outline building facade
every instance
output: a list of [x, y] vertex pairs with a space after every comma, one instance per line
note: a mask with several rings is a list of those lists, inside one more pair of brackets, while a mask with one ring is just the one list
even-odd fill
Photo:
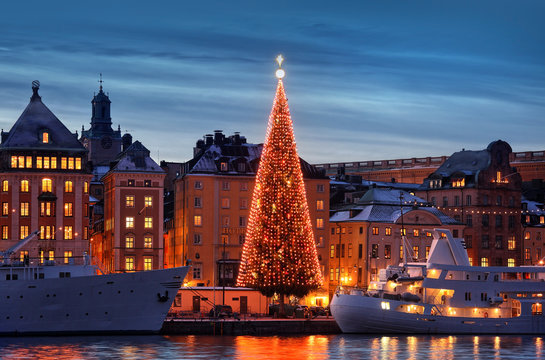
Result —
[[101, 226], [97, 226], [91, 240], [93, 254], [100, 259], [105, 270], [109, 272], [138, 271], [160, 269], [164, 268], [163, 237], [163, 191], [165, 173], [158, 164], [151, 159], [149, 150], [144, 147], [140, 142], [136, 141], [123, 151], [111, 165], [110, 169], [101, 180], [104, 184], [104, 218]]
[[[216, 131], [214, 135], [206, 135], [204, 139], [198, 141], [194, 151], [195, 157], [185, 164], [181, 174], [175, 182], [175, 224], [174, 235], [169, 233], [167, 262], [171, 266], [178, 266], [190, 259], [194, 270], [186, 277], [191, 286], [235, 286], [252, 198], [254, 183], [262, 148], [262, 144], [249, 144], [244, 137], [237, 134], [227, 137], [220, 131]], [[302, 169], [305, 182], [307, 198], [320, 261], [326, 280], [328, 271], [327, 252], [327, 239], [329, 199], [329, 179], [314, 167], [301, 160]]]
[[34, 81], [32, 86], [33, 94], [28, 105], [9, 132], [2, 132], [2, 143], [0, 147], [0, 174], [1, 182], [0, 201], [2, 205], [2, 214], [0, 221], [2, 232], [1, 249], [6, 250], [35, 231], [39, 231], [37, 238], [23, 247], [18, 256], [42, 263], [46, 260], [68, 262], [73, 258], [81, 258], [89, 249], [89, 188], [91, 177], [87, 164], [87, 151], [79, 142], [76, 134], [70, 132], [46, 106], [38, 93], [40, 82]]
[[[378, 271], [385, 268], [389, 265], [397, 265], [403, 261], [405, 251], [412, 255], [408, 262], [419, 260], [423, 262], [427, 259], [432, 240], [430, 229], [439, 227], [451, 230], [454, 236], [462, 235], [464, 225], [450, 217], [445, 215], [424, 200], [400, 189], [376, 188], [371, 188], [356, 202], [334, 212], [330, 220], [329, 264], [330, 296], [332, 296], [335, 288], [340, 285], [361, 287], [366, 288], [370, 281], [377, 280]], [[403, 231], [406, 238], [406, 245], [402, 240]], [[403, 249], [407, 245], [410, 249]]]
[[523, 248], [522, 263], [525, 265], [545, 265], [545, 213], [544, 204], [531, 201], [524, 200], [522, 206]]
[[424, 182], [417, 195], [438, 207], [441, 211], [466, 225], [463, 235], [471, 264], [479, 266], [517, 266], [521, 264], [522, 244], [522, 228], [520, 219], [521, 203], [521, 176], [510, 164], [512, 149], [508, 143], [500, 140], [491, 143], [486, 149], [478, 151], [463, 151], [454, 153], [432, 174]]

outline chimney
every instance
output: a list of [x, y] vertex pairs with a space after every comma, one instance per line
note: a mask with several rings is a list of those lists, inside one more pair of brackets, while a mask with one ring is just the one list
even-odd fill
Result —
[[131, 144], [132, 146], [132, 136], [128, 133], [127, 133], [122, 136], [122, 151], [125, 151]]
[[206, 146], [210, 146], [213, 145], [214, 141], [214, 138], [212, 134], [206, 134], [205, 136], [205, 140]]
[[224, 135], [222, 134], [222, 130], [214, 130], [214, 144], [217, 145], [222, 145], [223, 143]]
[[241, 141], [240, 132], [235, 132], [234, 135], [234, 144], [236, 145], [240, 145], [241, 143]]

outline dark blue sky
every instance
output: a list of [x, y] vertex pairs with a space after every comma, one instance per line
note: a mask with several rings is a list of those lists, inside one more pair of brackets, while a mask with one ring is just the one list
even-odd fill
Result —
[[0, 126], [8, 131], [29, 101], [31, 80], [40, 79], [42, 100], [73, 132], [89, 126], [92, 94], [98, 87], [98, 73], [104, 73], [104, 89], [111, 94], [113, 126], [120, 125], [149, 148], [155, 160], [188, 161], [196, 140], [218, 128], [230, 134], [238, 130], [252, 142], [263, 142], [276, 84], [274, 58], [279, 52], [285, 56], [286, 86], [300, 155], [312, 163], [442, 155], [463, 149], [482, 149], [495, 139], [507, 140], [515, 151], [544, 150], [545, 110], [545, 7], [544, 1], [382, 1], [157, 1], [113, 1], [105, 2], [45, 1], [5, 2], [0, 13]]

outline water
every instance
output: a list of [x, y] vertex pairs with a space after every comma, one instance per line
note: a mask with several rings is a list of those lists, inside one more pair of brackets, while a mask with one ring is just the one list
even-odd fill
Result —
[[73, 359], [218, 359], [222, 358], [260, 360], [269, 359], [288, 359], [293, 360], [316, 359], [438, 359], [544, 359], [544, 337], [528, 336], [374, 336], [352, 335], [317, 335], [313, 336], [287, 337], [272, 336], [268, 337], [240, 336], [235, 337], [191, 336], [150, 336], [68, 337], [15, 337], [0, 338], [0, 359], [52, 359], [56, 360]]

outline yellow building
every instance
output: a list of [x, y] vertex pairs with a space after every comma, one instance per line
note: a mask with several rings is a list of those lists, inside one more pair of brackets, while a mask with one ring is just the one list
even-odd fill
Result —
[[[204, 139], [198, 141], [194, 151], [194, 158], [185, 164], [181, 174], [175, 181], [175, 213], [174, 236], [170, 233], [167, 237], [166, 263], [170, 266], [178, 266], [190, 260], [193, 269], [186, 278], [190, 286], [235, 286], [251, 203], [255, 177], [263, 144], [248, 144], [245, 138], [237, 133], [227, 138], [221, 131], [216, 131], [214, 135], [206, 135]], [[321, 171], [301, 160], [302, 169], [305, 180], [307, 197], [320, 261], [325, 278], [324, 289], [308, 298], [309, 304], [315, 305], [318, 296], [318, 304], [323, 303], [323, 299], [327, 299], [328, 270], [327, 251], [329, 220], [329, 180]]]

